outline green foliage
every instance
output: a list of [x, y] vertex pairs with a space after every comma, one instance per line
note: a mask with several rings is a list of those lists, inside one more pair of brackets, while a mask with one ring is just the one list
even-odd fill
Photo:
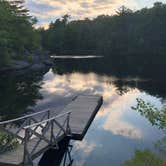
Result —
[[142, 114], [140, 115], [142, 115], [148, 119], [152, 125], [156, 125], [157, 126], [161, 129], [166, 130], [166, 108], [165, 106], [160, 110], [150, 103], [146, 102], [145, 101], [141, 99], [137, 99], [137, 105], [136, 107], [132, 107], [132, 109], [136, 110]]
[[33, 57], [34, 56], [31, 55], [27, 56], [27, 59], [29, 63], [32, 63], [33, 61]]
[[123, 166], [166, 166], [166, 162], [163, 160], [158, 158], [158, 157], [148, 150], [142, 151], [144, 152], [137, 150], [136, 149], [135, 156], [130, 160], [125, 162]]
[[[136, 107], [132, 107], [132, 109], [137, 111], [141, 113], [141, 115], [148, 119], [151, 124], [156, 126], [160, 129], [162, 129], [166, 134], [166, 108], [165, 104], [161, 110], [160, 110], [150, 103], [146, 102], [145, 101], [141, 99], [137, 99], [137, 103]], [[163, 139], [157, 141], [157, 143], [155, 143], [155, 147], [163, 154], [165, 155], [166, 153], [166, 137], [161, 138]]]
[[158, 140], [155, 144], [155, 146], [160, 152], [161, 153], [165, 155], [166, 155], [166, 136], [164, 137], [160, 140]]
[[121, 16], [122, 15], [127, 15], [133, 12], [133, 11], [128, 8], [124, 6], [122, 6], [116, 11], [117, 15]]
[[0, 58], [0, 66], [3, 66], [9, 63], [11, 59], [19, 57], [20, 55], [22, 56], [28, 51], [30, 52], [39, 47], [39, 36], [35, 31], [35, 30], [32, 25], [36, 22], [36, 19], [30, 16], [29, 16], [27, 8], [26, 10], [23, 5], [24, 1], [20, 0], [21, 1], [12, 1], [0, 0], [0, 53], [1, 51]]
[[7, 134], [3, 132], [0, 132], [0, 155], [2, 153], [6, 153], [4, 152], [12, 150], [14, 149], [18, 146], [19, 142], [18, 141], [15, 137]]
[[[109, 66], [117, 64], [120, 66], [119, 69], [115, 69], [119, 72], [123, 72], [128, 71], [135, 73], [141, 74], [146, 76], [153, 75], [157, 75], [159, 76], [161, 72], [166, 65], [166, 55], [165, 57], [166, 49], [166, 33], [165, 29], [166, 25], [166, 5], [158, 2], [154, 4], [153, 8], [144, 8], [137, 11], [133, 11], [123, 6], [117, 10], [117, 14], [111, 16], [105, 15], [101, 15], [93, 19], [89, 19], [69, 21], [69, 17], [63, 17], [51, 23], [48, 30], [41, 34], [42, 38], [42, 44], [44, 48], [54, 54], [75, 54], [79, 55], [84, 54], [96, 54], [103, 55], [107, 58], [107, 62], [112, 63]], [[151, 73], [151, 69], [155, 69], [155, 71]]]

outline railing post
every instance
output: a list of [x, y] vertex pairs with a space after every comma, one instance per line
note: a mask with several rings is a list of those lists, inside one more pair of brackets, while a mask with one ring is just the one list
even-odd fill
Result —
[[47, 118], [50, 119], [50, 110], [48, 110], [48, 114], [46, 115], [48, 115]]
[[67, 115], [67, 120], [66, 133], [69, 134], [71, 133], [70, 124], [70, 119], [71, 113], [70, 111]]
[[31, 137], [30, 131], [28, 127], [26, 130], [25, 128], [25, 136], [24, 141], [25, 139], [24, 144], [24, 151], [23, 162], [23, 166], [34, 166], [33, 161], [31, 157], [31, 155], [28, 150], [28, 144], [29, 140]]
[[29, 136], [29, 129], [25, 129], [25, 133], [24, 142], [24, 155], [23, 162], [23, 166], [26, 166], [29, 162], [29, 157], [28, 154], [29, 156], [27, 147], [28, 146]]
[[53, 144], [54, 134], [54, 121], [53, 120], [49, 123], [51, 123], [51, 136], [50, 141], [51, 139], [51, 146]]
[[[50, 119], [50, 110], [48, 110], [47, 115], [47, 119]], [[47, 122], [47, 126], [49, 123], [50, 122]]]

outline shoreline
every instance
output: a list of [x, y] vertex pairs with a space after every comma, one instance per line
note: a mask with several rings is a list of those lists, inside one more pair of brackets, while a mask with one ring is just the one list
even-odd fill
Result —
[[0, 68], [0, 74], [3, 74], [17, 72], [27, 70], [35, 70], [37, 71], [43, 69], [47, 67], [51, 67], [53, 65], [53, 61], [50, 59], [46, 59], [44, 60], [38, 60], [38, 63], [37, 61], [30, 63], [26, 61], [22, 60], [15, 61], [15, 64], [10, 66], [11, 67], [4, 67]]

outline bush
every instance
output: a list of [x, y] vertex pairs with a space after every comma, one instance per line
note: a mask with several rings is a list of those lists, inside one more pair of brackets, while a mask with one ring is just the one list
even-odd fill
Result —
[[15, 149], [18, 145], [19, 143], [17, 139], [13, 136], [7, 134], [3, 132], [0, 132], [0, 154], [5, 153], [7, 151], [9, 151]]
[[149, 150], [142, 151], [138, 150], [135, 151], [135, 156], [130, 160], [125, 162], [123, 166], [166, 166], [166, 162], [163, 160], [159, 158], [155, 155]]

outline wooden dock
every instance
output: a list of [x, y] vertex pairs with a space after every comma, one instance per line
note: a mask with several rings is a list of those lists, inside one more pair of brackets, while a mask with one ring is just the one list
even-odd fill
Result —
[[[20, 118], [13, 120], [5, 122], [0, 122], [0, 129], [4, 129], [7, 133], [12, 134], [17, 137], [18, 140], [22, 143], [14, 150], [6, 152], [0, 155], [0, 166], [16, 166], [20, 165], [26, 166], [28, 165], [33, 166], [33, 160], [51, 148], [58, 148], [58, 142], [65, 137], [69, 137], [74, 140], [82, 140], [84, 137], [96, 114], [101, 106], [103, 101], [101, 96], [91, 95], [79, 95], [70, 103], [62, 110], [61, 114], [54, 116], [53, 111], [50, 111], [37, 113]], [[11, 125], [21, 120], [25, 122], [16, 130], [12, 128]]]

